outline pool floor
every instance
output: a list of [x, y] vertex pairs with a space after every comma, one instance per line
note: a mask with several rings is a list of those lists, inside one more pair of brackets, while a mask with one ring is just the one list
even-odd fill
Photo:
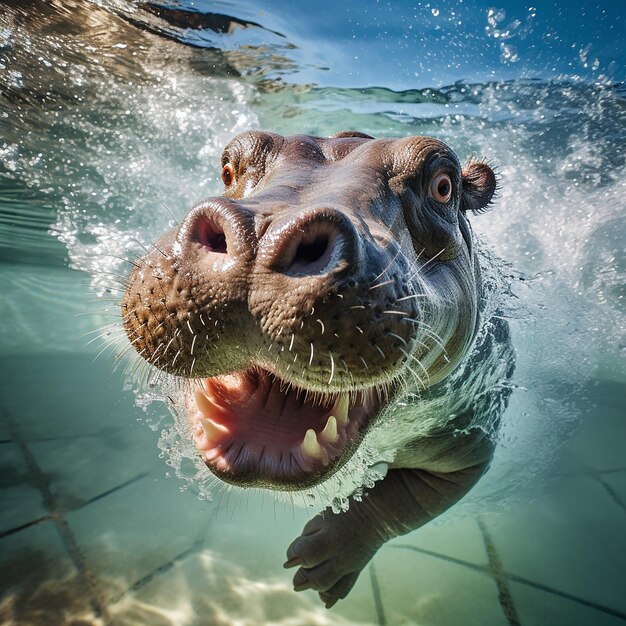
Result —
[[626, 623], [626, 596], [624, 592], [626, 508], [626, 480], [624, 386], [608, 380], [596, 380], [588, 391], [596, 407], [583, 421], [561, 457], [556, 478], [536, 499], [511, 507], [504, 512], [471, 518], [455, 516], [388, 543], [364, 572], [350, 596], [327, 612], [312, 591], [295, 594], [291, 589], [291, 573], [281, 568], [286, 546], [298, 535], [310, 512], [274, 504], [272, 497], [223, 495], [212, 502], [201, 501], [175, 477], [167, 477], [168, 467], [156, 448], [158, 433], [136, 420], [143, 415], [124, 388], [121, 373], [112, 373], [110, 359], [93, 361], [93, 353], [11, 356], [0, 360], [0, 460], [1, 464], [0, 549], [0, 624], [136, 625], [323, 624], [532, 626], [608, 626]]

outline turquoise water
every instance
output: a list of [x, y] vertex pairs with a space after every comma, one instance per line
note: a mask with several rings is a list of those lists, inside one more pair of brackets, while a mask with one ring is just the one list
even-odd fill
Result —
[[[33, 3], [28, 10], [11, 1], [0, 9], [0, 295], [5, 315], [0, 330], [2, 503], [0, 517], [1, 623], [228, 624], [618, 624], [626, 620], [623, 596], [626, 508], [624, 324], [626, 167], [625, 16], [622, 8], [611, 3], [528, 6], [510, 1], [497, 7], [476, 2], [382, 3], [182, 3], [176, 7], [220, 16], [190, 17], [187, 11], [159, 15], [132, 2]], [[281, 565], [286, 547], [314, 511], [276, 501], [268, 494], [216, 490], [208, 495], [183, 443], [172, 432], [172, 416], [161, 402], [157, 377], [140, 389], [132, 382], [133, 366], [116, 323], [119, 282], [129, 271], [123, 259], [139, 255], [195, 202], [218, 191], [220, 150], [235, 133], [249, 128], [324, 135], [351, 128], [378, 136], [435, 135], [450, 144], [463, 160], [476, 153], [487, 158], [501, 173], [501, 191], [495, 209], [472, 220], [475, 230], [501, 261], [511, 285], [506, 307], [517, 355], [514, 389], [491, 470], [465, 500], [432, 525], [385, 546], [349, 597], [327, 613], [311, 592], [295, 594]]]

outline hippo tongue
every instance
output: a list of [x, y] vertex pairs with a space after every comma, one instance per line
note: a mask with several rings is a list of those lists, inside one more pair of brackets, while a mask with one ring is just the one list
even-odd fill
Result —
[[197, 421], [195, 436], [196, 442], [208, 462], [214, 461], [220, 470], [232, 470], [238, 459], [243, 458], [247, 466], [260, 462], [265, 458], [274, 459], [275, 463], [295, 462], [300, 469], [309, 472], [321, 466], [325, 466], [338, 457], [346, 444], [358, 433], [359, 420], [350, 420], [348, 414], [350, 409], [348, 394], [328, 394], [310, 393], [286, 383], [267, 371], [255, 368], [249, 370], [206, 379], [200, 389], [196, 388], [188, 403], [189, 412]]

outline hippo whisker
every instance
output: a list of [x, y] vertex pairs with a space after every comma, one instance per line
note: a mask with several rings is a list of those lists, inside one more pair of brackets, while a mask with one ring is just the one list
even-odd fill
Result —
[[429, 328], [427, 324], [420, 325], [425, 329], [428, 337], [441, 348], [444, 354], [447, 354], [447, 349], [443, 342], [442, 338], [435, 332], [430, 328]]
[[81, 339], [93, 334], [98, 333], [98, 337], [107, 329], [117, 330], [122, 333], [127, 332], [123, 328], [119, 326], [119, 322], [113, 322], [96, 329], [91, 330], [81, 334], [80, 337]]
[[344, 369], [350, 378], [352, 382], [353, 385], [354, 383], [354, 379], [349, 367], [345, 361], [344, 359], [340, 359]]
[[[407, 319], [406, 321], [416, 324], [418, 327], [418, 329], [424, 330], [425, 335], [425, 339], [429, 339], [442, 350], [443, 355], [447, 355], [447, 349], [441, 337], [436, 333], [430, 329], [427, 325], [422, 322], [418, 320]], [[433, 346], [430, 346], [414, 338], [417, 343], [422, 346], [427, 350], [431, 350]]]
[[310, 356], [308, 365], [311, 366], [314, 356], [314, 345], [311, 341], [310, 346]]
[[[127, 376], [131, 378], [133, 378], [138, 368], [144, 365], [144, 361], [140, 359], [136, 359], [136, 361], [133, 368], [131, 369], [129, 374], [124, 373], [126, 377]], [[139, 356], [142, 356], [145, 351], [145, 349], [138, 353]]]
[[93, 316], [97, 314], [102, 317], [113, 317], [119, 320], [121, 315], [113, 313], [108, 313], [111, 307], [107, 306], [105, 307], [100, 307], [79, 313], [75, 314], [74, 318], [75, 317]]
[[[87, 302], [91, 304], [96, 303], [108, 303], [119, 304], [119, 297], [110, 297], [106, 298], [102, 296], [96, 296], [96, 298], [87, 300]], [[106, 290], [107, 293], [110, 293], [115, 290], [116, 292], [117, 288], [115, 287], [108, 287]], [[108, 310], [112, 305], [108, 304], [101, 308], [104, 310]]]
[[164, 351], [166, 354], [173, 342], [176, 337], [174, 336], [168, 341]]
[[322, 321], [318, 318], [315, 320], [320, 324], [321, 328], [321, 334], [323, 335], [325, 331], [325, 327]]
[[164, 289], [162, 282], [162, 277], [157, 277], [153, 275], [152, 276], [157, 279], [157, 283], [162, 292], [163, 296], [163, 301], [162, 299], [161, 303], [165, 308], [165, 306], [167, 302], [167, 295]]
[[150, 243], [151, 247], [153, 248], [162, 255], [165, 259], [167, 259], [171, 258], [154, 243]]
[[105, 337], [108, 338], [110, 337], [112, 333], [108, 332], [104, 334], [102, 333], [97, 335], [88, 341], [85, 345], [86, 348], [96, 341], [99, 340], [105, 341]]
[[420, 293], [415, 293], [417, 294], [412, 294], [396, 299], [396, 303], [415, 298], [426, 298], [428, 294]]
[[140, 269], [146, 264], [145, 260], [141, 257], [137, 257], [141, 264], [140, 264], [125, 257], [117, 255], [109, 254], [103, 254], [102, 256], [105, 258], [111, 258], [120, 261], [128, 263], [134, 266], [135, 268]]
[[376, 344], [372, 344], [375, 349], [381, 354], [382, 358], [386, 360], [386, 356], [382, 349]]
[[423, 325], [423, 323], [422, 321], [415, 318], [408, 317], [404, 317], [399, 321], [412, 323], [418, 325]]
[[407, 315], [407, 311], [393, 310], [386, 310], [382, 311], [383, 314], [396, 315], [405, 316]]
[[129, 343], [132, 345], [143, 338], [142, 337], [140, 334], [139, 336]]
[[430, 258], [421, 266], [420, 270], [422, 271], [438, 258], [440, 255], [444, 253], [447, 248], [445, 247], [438, 252]]
[[175, 223], [175, 224], [179, 224], [180, 223], [170, 208], [163, 200], [159, 200], [159, 202], [163, 208], [167, 211]]
[[423, 371], [425, 375], [427, 380], [429, 380], [430, 376], [427, 370], [421, 362], [415, 355], [405, 351], [404, 349], [400, 348], [400, 351], [404, 354], [407, 359], [410, 359], [416, 362], [420, 367]]
[[150, 369], [150, 365], [145, 361], [140, 364], [135, 373], [133, 373], [132, 378], [136, 383], [138, 385], [145, 386], [147, 379], [147, 373]]
[[114, 278], [116, 283], [121, 285], [127, 288], [130, 286], [130, 282], [128, 276], [124, 275], [114, 272], [103, 270], [99, 270], [92, 272], [96, 275], [105, 276], [109, 276]]
[[368, 291], [372, 291], [379, 288], [383, 287], [387, 285], [392, 284], [397, 281], [394, 279], [390, 279], [386, 281], [372, 286], [368, 289]]
[[161, 328], [165, 326], [166, 322], [166, 320], [163, 320], [154, 328], [152, 332], [155, 332]]
[[[374, 283], [386, 273], [392, 265], [394, 265], [400, 255], [405, 256], [400, 247], [398, 247], [396, 252], [394, 256], [390, 259], [388, 263], [382, 271], [375, 277], [370, 282], [370, 284]], [[390, 240], [394, 238], [392, 233], [388, 233]]]
[[[426, 388], [426, 384], [424, 382], [414, 370], [406, 363], [404, 365], [406, 368], [413, 376], [418, 385], [425, 389]], [[403, 386], [406, 389], [408, 386], [405, 380]]]
[[[135, 237], [131, 237], [131, 241], [132, 241], [137, 244], [138, 244], [149, 256], [150, 252], [149, 248]], [[145, 257], [139, 257], [139, 255], [135, 255], [139, 258], [141, 258], [145, 259]], [[156, 266], [150, 265], [150, 267], [154, 267]], [[146, 259], [146, 264], [148, 264], [148, 262]]]
[[111, 343], [107, 342], [98, 353], [92, 360], [91, 362], [92, 366], [100, 357], [107, 350], [115, 350], [116, 346], [112, 341]]
[[160, 350], [164, 347], [164, 343], [159, 343], [159, 344], [156, 349], [155, 349], [148, 362], [151, 363], [158, 361], [158, 357], [157, 359], [156, 356]]
[[330, 361], [331, 366], [330, 369], [330, 377], [328, 383], [329, 387], [332, 383], [332, 381], [334, 376], [335, 366], [334, 359], [332, 354], [333, 353], [329, 351]]
[[387, 336], [391, 336], [398, 340], [404, 345], [406, 346], [407, 344], [406, 340], [404, 339], [400, 336], [395, 333], [391, 332], [387, 332], [386, 334]]

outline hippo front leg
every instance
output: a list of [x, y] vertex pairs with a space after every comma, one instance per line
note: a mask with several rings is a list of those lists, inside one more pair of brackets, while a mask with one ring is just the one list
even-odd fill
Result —
[[419, 469], [395, 469], [390, 471], [384, 480], [378, 482], [362, 501], [351, 501], [348, 512], [336, 514], [328, 508], [307, 523], [302, 533], [288, 548], [285, 568], [299, 566], [293, 580], [295, 590], [315, 589], [327, 608], [347, 596], [364, 567], [386, 541], [414, 530], [436, 517], [463, 497], [477, 481], [486, 469], [487, 463], [481, 464], [450, 473], [431, 472]]

